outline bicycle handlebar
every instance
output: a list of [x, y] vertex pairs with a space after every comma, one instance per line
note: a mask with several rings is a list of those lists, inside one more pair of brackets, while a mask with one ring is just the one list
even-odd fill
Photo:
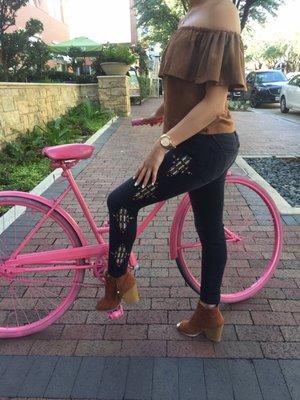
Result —
[[160, 125], [163, 123], [164, 119], [164, 117], [154, 117], [152, 118], [141, 118], [133, 119], [131, 122], [132, 126], [147, 125], [151, 125], [151, 126], [159, 124]]

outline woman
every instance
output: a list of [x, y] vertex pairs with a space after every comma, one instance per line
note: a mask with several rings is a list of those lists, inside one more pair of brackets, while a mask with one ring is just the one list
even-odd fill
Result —
[[138, 211], [143, 207], [188, 192], [192, 206], [196, 229], [202, 244], [201, 290], [200, 299], [192, 317], [177, 324], [177, 328], [181, 333], [193, 337], [204, 331], [211, 340], [220, 341], [224, 319], [219, 309], [221, 283], [226, 262], [227, 252], [223, 221], [224, 184], [227, 171], [234, 161], [238, 152], [239, 142], [234, 123], [228, 110], [226, 102], [228, 90], [236, 89], [245, 90], [244, 59], [238, 12], [231, 0], [190, 0], [190, 8], [163, 53], [159, 76], [163, 78], [164, 88], [164, 103], [152, 116], [164, 116], [164, 125], [163, 134], [155, 143], [152, 150], [134, 176], [126, 181], [110, 193], [107, 200], [109, 210], [110, 226], [108, 272], [106, 278], [105, 296], [99, 300], [96, 309], [102, 311], [116, 308], [123, 298], [127, 303], [138, 301], [138, 293], [135, 279], [127, 269], [128, 260], [135, 239]]

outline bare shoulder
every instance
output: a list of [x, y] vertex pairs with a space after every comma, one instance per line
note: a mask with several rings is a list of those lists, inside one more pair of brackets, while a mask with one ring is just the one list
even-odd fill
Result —
[[211, 23], [218, 29], [222, 29], [235, 32], [240, 34], [241, 30], [239, 14], [238, 10], [231, 0], [223, 0], [219, 2], [211, 9], [210, 18]]

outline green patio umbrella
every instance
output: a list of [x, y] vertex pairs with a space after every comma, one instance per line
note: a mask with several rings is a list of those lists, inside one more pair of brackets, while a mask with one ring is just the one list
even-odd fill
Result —
[[59, 54], [68, 54], [70, 48], [79, 48], [85, 56], [92, 56], [99, 52], [101, 49], [101, 45], [86, 37], [78, 37], [67, 41], [50, 46], [50, 49], [54, 52], [55, 52]]

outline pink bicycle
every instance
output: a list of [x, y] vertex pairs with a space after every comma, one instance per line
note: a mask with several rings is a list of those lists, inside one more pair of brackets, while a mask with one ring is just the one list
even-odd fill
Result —
[[[104, 282], [104, 272], [107, 267], [108, 244], [104, 237], [109, 231], [109, 223], [106, 218], [98, 228], [70, 170], [81, 160], [91, 157], [94, 147], [86, 144], [71, 144], [46, 148], [42, 151], [51, 161], [53, 168], [61, 167], [69, 185], [63, 193], [53, 200], [27, 193], [12, 191], [0, 192], [0, 209], [3, 214], [0, 218], [0, 338], [20, 337], [34, 333], [46, 328], [57, 320], [71, 307], [82, 287], [99, 287], [99, 283]], [[265, 190], [247, 178], [229, 173], [227, 177], [224, 216], [225, 231], [228, 245], [228, 259], [223, 281], [221, 301], [227, 303], [245, 300], [256, 294], [270, 279], [280, 257], [282, 245], [282, 228], [279, 214], [274, 203]], [[170, 258], [176, 260], [178, 267], [188, 286], [199, 294], [200, 288], [199, 279], [200, 275], [201, 245], [195, 228], [188, 194], [185, 194], [178, 205], [172, 223], [169, 241], [170, 250]], [[74, 193], [95, 239], [96, 244], [90, 244], [84, 232], [70, 214], [62, 208], [61, 203], [70, 192]], [[137, 238], [141, 235], [167, 201], [161, 201], [155, 205], [137, 228]], [[129, 267], [135, 271], [139, 268], [136, 255], [132, 252], [130, 256]], [[112, 319], [120, 317], [124, 310], [120, 307], [108, 315]]]

